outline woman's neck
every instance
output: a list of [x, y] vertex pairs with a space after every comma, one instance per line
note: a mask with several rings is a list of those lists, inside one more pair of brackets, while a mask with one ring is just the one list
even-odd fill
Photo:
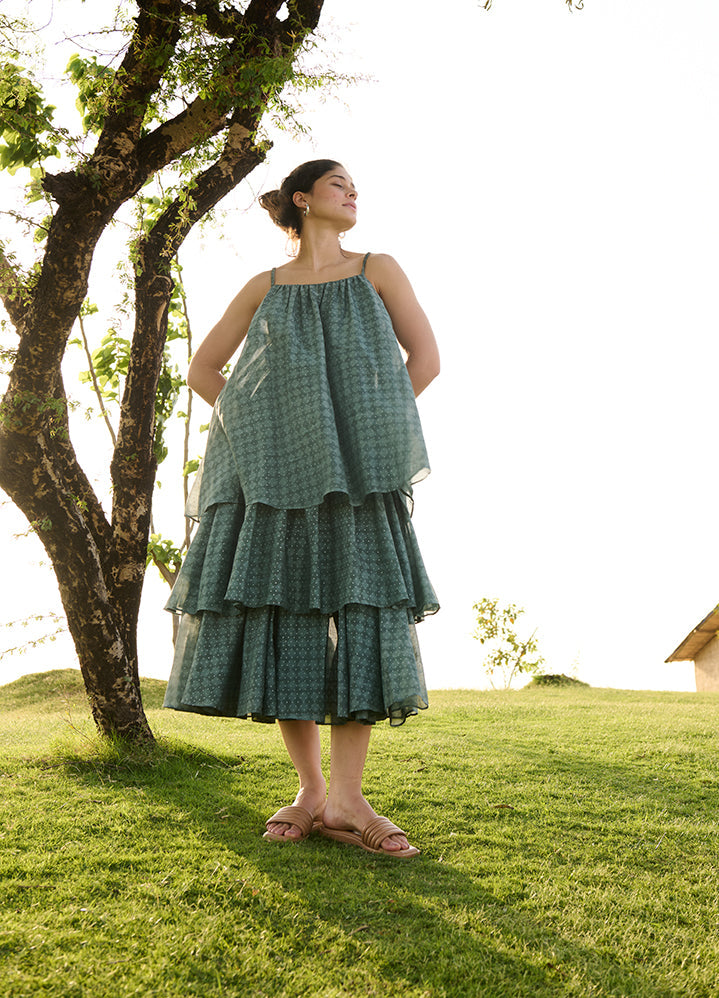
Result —
[[297, 255], [293, 262], [300, 270], [316, 273], [338, 266], [347, 260], [342, 250], [337, 231], [333, 229], [318, 229], [308, 221], [304, 226]]

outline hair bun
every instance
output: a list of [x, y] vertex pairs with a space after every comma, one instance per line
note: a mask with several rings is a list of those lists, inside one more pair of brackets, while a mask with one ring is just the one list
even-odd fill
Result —
[[298, 211], [291, 199], [286, 193], [280, 190], [272, 190], [260, 196], [259, 201], [263, 208], [267, 210], [273, 222], [279, 227], [287, 232], [295, 238], [299, 236]]

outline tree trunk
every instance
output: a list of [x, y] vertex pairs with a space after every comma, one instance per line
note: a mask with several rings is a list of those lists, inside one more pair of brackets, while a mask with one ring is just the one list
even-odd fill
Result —
[[[57, 458], [55, 436], [65, 434], [62, 417], [66, 412], [65, 408], [54, 410], [47, 426], [27, 432], [16, 425], [9, 434], [5, 425], [0, 431], [0, 464], [3, 487], [22, 509], [44, 545], [54, 569], [70, 632], [74, 641], [94, 720], [102, 734], [113, 734], [131, 741], [153, 740], [139, 695], [137, 654], [134, 629], [123, 613], [123, 607], [114, 601], [108, 583], [110, 560], [108, 556], [109, 524], [97, 530], [93, 520], [104, 519], [98, 504], [87, 497], [91, 490], [78, 466], [65, 454], [64, 461]], [[63, 473], [63, 463], [74, 472], [74, 476]], [[61, 406], [65, 398], [57, 394], [57, 403]], [[66, 438], [64, 450], [72, 450]], [[72, 477], [80, 488], [73, 488]]]

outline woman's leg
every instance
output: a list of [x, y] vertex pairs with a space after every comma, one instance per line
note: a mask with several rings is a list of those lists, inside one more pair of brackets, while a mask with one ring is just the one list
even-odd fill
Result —
[[[377, 814], [362, 794], [362, 779], [372, 726], [349, 721], [345, 724], [332, 726], [330, 783], [323, 823], [330, 828], [349, 829], [361, 832]], [[409, 845], [405, 835], [396, 835], [383, 840], [381, 847], [388, 851], [408, 849]]]
[[[319, 729], [315, 722], [299, 720], [282, 720], [279, 724], [283, 739], [299, 778], [299, 790], [293, 804], [303, 806], [314, 817], [322, 817], [326, 793], [326, 784], [322, 771]], [[297, 826], [284, 823], [274, 822], [268, 825], [268, 830], [291, 839], [301, 837], [301, 832]]]

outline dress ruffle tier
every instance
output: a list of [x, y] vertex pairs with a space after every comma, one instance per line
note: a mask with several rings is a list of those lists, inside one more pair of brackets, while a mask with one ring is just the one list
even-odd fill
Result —
[[182, 614], [165, 707], [259, 720], [306, 719], [321, 723], [374, 722], [387, 717], [395, 725], [428, 704], [414, 624], [439, 607], [424, 567], [410, 519], [411, 484], [428, 474], [429, 468], [412, 389], [386, 309], [364, 274], [323, 285], [273, 286], [253, 319], [243, 352], [213, 410], [206, 455], [187, 512], [200, 521], [166, 609]]
[[362, 603], [376, 607], [407, 608], [416, 622], [437, 609], [436, 598], [424, 567], [403, 495], [399, 493], [371, 494], [361, 506], [353, 506], [343, 494], [331, 494], [320, 506], [303, 509], [281, 510], [255, 503], [246, 510], [241, 503], [215, 505], [204, 513], [167, 609], [188, 613], [234, 613], [237, 606], [256, 608], [275, 604], [293, 613], [334, 613], [349, 603]]

